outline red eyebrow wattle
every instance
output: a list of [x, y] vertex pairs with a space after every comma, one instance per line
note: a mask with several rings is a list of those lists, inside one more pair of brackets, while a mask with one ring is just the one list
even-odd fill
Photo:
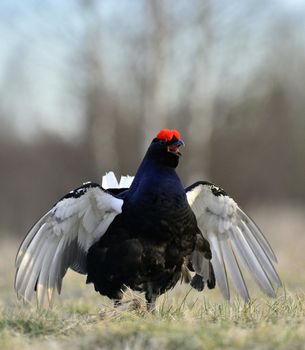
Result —
[[155, 136], [159, 139], [164, 139], [162, 140], [170, 141], [173, 137], [177, 137], [175, 138], [180, 139], [181, 137], [180, 133], [177, 130], [163, 129]]

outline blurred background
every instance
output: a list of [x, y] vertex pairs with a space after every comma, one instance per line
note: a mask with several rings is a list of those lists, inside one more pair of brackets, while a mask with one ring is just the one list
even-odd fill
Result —
[[[168, 127], [180, 130], [186, 146], [178, 171], [186, 185], [196, 180], [205, 179], [220, 185], [240, 203], [263, 229], [280, 258], [280, 269], [292, 287], [304, 280], [305, 258], [303, 253], [305, 244], [305, 6], [304, 0], [191, 0], [122, 0], [118, 1], [104, 0], [28, 1], [0, 0], [0, 229], [2, 242], [8, 242], [8, 237], [17, 237], [13, 250], [34, 222], [64, 194], [87, 180], [100, 182], [105, 171], [113, 170], [119, 174], [134, 174], [151, 140], [161, 128]], [[13, 264], [10, 256], [5, 259]]]

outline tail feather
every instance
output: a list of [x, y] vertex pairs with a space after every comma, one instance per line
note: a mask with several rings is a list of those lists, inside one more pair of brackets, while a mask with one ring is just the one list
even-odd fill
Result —
[[209, 264], [209, 279], [207, 281], [207, 285], [209, 289], [214, 289], [216, 285], [216, 280], [213, 267], [210, 261]]
[[216, 280], [213, 267], [210, 261], [209, 264], [209, 275], [207, 279], [206, 279], [198, 274], [196, 273], [193, 277], [190, 283], [193, 288], [199, 291], [201, 291], [205, 288], [205, 282], [207, 286], [209, 289], [214, 289], [216, 285]]
[[110, 171], [103, 176], [102, 181], [102, 187], [105, 189], [110, 189], [110, 188], [114, 189], [125, 188], [129, 188], [134, 178], [133, 176], [128, 176], [130, 175], [125, 176], [121, 176], [119, 183], [115, 175], [112, 171]]
[[191, 281], [191, 283], [190, 283], [193, 288], [199, 291], [201, 291], [205, 288], [204, 287], [205, 284], [203, 279], [201, 275], [195, 274]]

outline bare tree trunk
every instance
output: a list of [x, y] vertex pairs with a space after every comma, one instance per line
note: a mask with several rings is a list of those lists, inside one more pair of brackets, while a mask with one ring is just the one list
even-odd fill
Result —
[[167, 119], [161, 99], [162, 91], [162, 80], [165, 73], [165, 45], [167, 34], [167, 25], [164, 2], [161, 0], [147, 0], [148, 20], [152, 20], [151, 27], [151, 35], [149, 34], [146, 44], [145, 59], [145, 66], [143, 80], [143, 89], [142, 93], [143, 99], [143, 116], [141, 122], [141, 134], [143, 135], [142, 144], [142, 151], [145, 152], [149, 143], [156, 132], [167, 124]]
[[198, 24], [201, 28], [202, 34], [201, 36], [202, 40], [198, 42], [196, 54], [194, 58], [193, 71], [191, 75], [191, 79], [188, 84], [188, 88], [189, 108], [189, 116], [187, 122], [189, 145], [190, 152], [187, 157], [188, 181], [190, 182], [209, 177], [210, 169], [210, 144], [214, 120], [214, 100], [212, 83], [213, 79], [210, 67], [210, 59], [213, 55], [209, 54], [213, 47], [213, 41], [212, 14], [211, 3], [206, 3], [199, 8], [197, 20]]
[[97, 10], [97, 2], [94, 0], [88, 0], [82, 3], [85, 11], [86, 29], [84, 59], [87, 75], [87, 83], [85, 87], [85, 112], [86, 116], [85, 125], [85, 142], [92, 154], [100, 177], [107, 171], [112, 170], [118, 171], [118, 161], [116, 145], [116, 128], [117, 122], [116, 117], [117, 115], [113, 101], [105, 86], [105, 78], [103, 73], [102, 50], [101, 44], [102, 40], [101, 19]]

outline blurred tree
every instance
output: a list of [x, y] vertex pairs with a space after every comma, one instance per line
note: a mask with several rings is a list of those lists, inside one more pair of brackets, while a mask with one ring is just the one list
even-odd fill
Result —
[[166, 12], [167, 8], [165, 4], [162, 0], [147, 0], [146, 5], [145, 14], [147, 19], [146, 22], [148, 26], [147, 33], [143, 47], [144, 69], [142, 73], [141, 89], [141, 93], [140, 97], [143, 105], [141, 124], [139, 129], [142, 136], [142, 153], [146, 152], [147, 146], [150, 143], [152, 136], [149, 131], [157, 130], [167, 125], [167, 118], [162, 99], [162, 83], [164, 78], [166, 63], [166, 47], [169, 43], [168, 22], [168, 18]]
[[85, 121], [85, 125], [83, 131], [84, 144], [94, 159], [96, 169], [113, 169], [117, 171], [119, 167], [117, 155], [119, 150], [116, 147], [116, 128], [118, 124], [117, 114], [115, 110], [116, 103], [108, 91], [107, 88], [104, 75], [103, 63], [102, 34], [103, 23], [99, 14], [98, 2], [94, 0], [80, 0], [80, 9], [83, 18], [85, 31], [83, 40], [81, 44], [80, 51], [82, 58], [82, 67], [80, 67], [85, 73], [85, 81], [83, 85], [83, 90]]
[[187, 107], [182, 110], [186, 113], [183, 120], [183, 128], [185, 129], [188, 140], [188, 145], [186, 153], [186, 159], [185, 174], [190, 182], [209, 177], [210, 171], [210, 141], [213, 125], [216, 121], [216, 117], [213, 111], [215, 101], [211, 91], [213, 79], [211, 75], [215, 74], [212, 68], [212, 64], [214, 45], [213, 11], [211, 2], [207, 1], [203, 3], [200, 0], [197, 4], [197, 11], [193, 20], [196, 29], [198, 34], [195, 51], [192, 60], [191, 68], [186, 83], [186, 87], [183, 91], [184, 96], [183, 100]]
[[[63, 2], [59, 5], [48, 1], [28, 7], [21, 2], [15, 4], [6, 2], [4, 13], [17, 14], [1, 17], [0, 28], [6, 22], [8, 34], [13, 30], [18, 38], [6, 59], [7, 65], [0, 64], [0, 159], [2, 166], [0, 173], [0, 226], [13, 230], [22, 230], [65, 192], [87, 180], [99, 181], [104, 172], [112, 169], [119, 173], [134, 173], [149, 143], [159, 129], [166, 127], [179, 129], [187, 144], [179, 171], [185, 183], [200, 179], [215, 181], [244, 203], [255, 200], [305, 201], [304, 175], [305, 171], [305, 91], [304, 84], [305, 48], [303, 15], [294, 16], [263, 0], [249, 0], [238, 3], [219, 1], [169, 1], [153, 0], [116, 3], [106, 0], [79, 0], [75, 2]], [[0, 31], [0, 44], [5, 47], [4, 31]], [[50, 136], [51, 125], [61, 137]], [[13, 36], [7, 36], [7, 45], [13, 40]]]

